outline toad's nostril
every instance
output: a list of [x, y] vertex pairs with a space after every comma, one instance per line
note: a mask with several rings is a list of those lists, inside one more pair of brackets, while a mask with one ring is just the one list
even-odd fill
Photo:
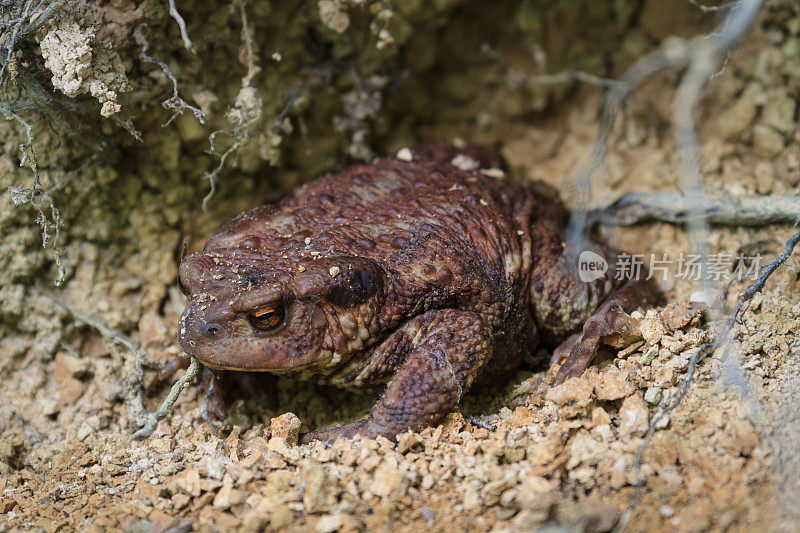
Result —
[[206, 334], [209, 336], [216, 336], [218, 332], [218, 328], [214, 326], [208, 326], [206, 329]]

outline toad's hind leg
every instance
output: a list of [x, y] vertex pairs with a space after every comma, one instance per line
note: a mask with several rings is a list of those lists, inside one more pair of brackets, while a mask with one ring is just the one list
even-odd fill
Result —
[[361, 435], [371, 438], [382, 436], [392, 439], [399, 433], [409, 430], [417, 431], [438, 421], [457, 406], [462, 396], [469, 388], [481, 368], [492, 355], [491, 331], [481, 316], [473, 312], [447, 309], [431, 311], [412, 319], [378, 348], [372, 358], [373, 364], [366, 372], [385, 373], [394, 365], [396, 370], [384, 393], [372, 409], [368, 418], [341, 427], [304, 434], [303, 442], [314, 440], [332, 441], [339, 437], [348, 438]]
[[556, 375], [555, 385], [570, 377], [580, 376], [603, 345], [624, 346], [631, 342], [637, 333], [636, 322], [628, 314], [641, 305], [654, 304], [661, 298], [654, 280], [644, 279], [638, 268], [630, 278], [616, 271], [621, 253], [612, 247], [591, 240], [587, 244], [589, 250], [607, 261], [608, 267], [601, 277], [588, 281], [581, 280], [565, 248], [562, 236], [566, 217], [554, 217], [532, 228], [532, 247], [539, 252], [533, 258], [530, 292], [533, 316], [545, 341], [551, 345], [566, 341], [555, 350], [553, 364], [566, 355], [566, 359]]
[[611, 293], [605, 301], [592, 316], [588, 318], [579, 337], [572, 337], [564, 344], [568, 344], [562, 352], [570, 353], [556, 374], [554, 384], [560, 384], [568, 378], [580, 376], [590, 363], [603, 344], [621, 347], [641, 338], [638, 328], [638, 322], [628, 314], [640, 305], [654, 304], [661, 298], [656, 285], [652, 280], [637, 278], [628, 281], [619, 289]]

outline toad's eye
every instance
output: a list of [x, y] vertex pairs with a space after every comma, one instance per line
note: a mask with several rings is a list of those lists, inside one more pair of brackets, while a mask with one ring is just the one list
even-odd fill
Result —
[[282, 325], [285, 317], [285, 309], [284, 304], [279, 302], [262, 305], [252, 310], [247, 316], [249, 323], [255, 328], [264, 331], [270, 331]]

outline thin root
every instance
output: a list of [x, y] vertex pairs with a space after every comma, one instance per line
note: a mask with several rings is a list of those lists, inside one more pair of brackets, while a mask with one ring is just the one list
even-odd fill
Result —
[[147, 419], [143, 427], [134, 434], [134, 438], [142, 440], [150, 436], [155, 429], [159, 421], [167, 416], [183, 390], [197, 375], [201, 366], [199, 362], [196, 358], [192, 358], [191, 363], [185, 374], [173, 385], [167, 397], [158, 409], [154, 412], [148, 414]]

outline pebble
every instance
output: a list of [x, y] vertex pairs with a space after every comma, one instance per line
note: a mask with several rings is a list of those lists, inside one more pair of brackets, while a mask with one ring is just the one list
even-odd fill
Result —
[[794, 119], [796, 108], [796, 104], [793, 98], [784, 93], [779, 94], [772, 94], [764, 101], [761, 119], [763, 123], [783, 134], [790, 134], [796, 127], [796, 123]]
[[642, 320], [640, 321], [639, 328], [643, 337], [648, 345], [654, 345], [658, 343], [664, 335], [668, 332], [667, 328], [656, 311], [650, 310]]
[[316, 528], [317, 533], [331, 533], [338, 530], [342, 527], [342, 519], [340, 515], [323, 515], [317, 523]]
[[753, 127], [753, 143], [756, 149], [763, 155], [767, 157], [772, 157], [780, 153], [784, 148], [784, 141], [782, 135], [769, 126], [763, 124], [759, 124]]
[[756, 115], [758, 107], [757, 100], [757, 94], [764, 90], [760, 85], [755, 83], [748, 86], [737, 101], [724, 112], [720, 114], [717, 120], [717, 126], [720, 133], [725, 139], [736, 139], [746, 132]]
[[677, 330], [686, 326], [692, 320], [692, 313], [688, 306], [674, 303], [670, 303], [661, 311], [660, 315], [665, 325], [671, 330]]
[[662, 390], [658, 387], [649, 387], [646, 391], [644, 395], [644, 400], [648, 403], [653, 405], [657, 404], [661, 401], [662, 395]]
[[575, 377], [568, 379], [563, 383], [555, 387], [548, 389], [545, 395], [546, 399], [560, 405], [575, 402], [588, 402], [591, 396], [593, 388], [588, 379], [584, 377]]
[[302, 424], [299, 418], [294, 413], [287, 413], [271, 419], [270, 427], [272, 436], [281, 438], [285, 440], [287, 445], [292, 445], [297, 444]]
[[409, 148], [405, 147], [398, 151], [395, 158], [405, 161], [413, 161], [413, 154]]
[[597, 374], [593, 374], [590, 379], [594, 389], [596, 397], [600, 400], [606, 400], [610, 401], [623, 398], [633, 393], [634, 389], [630, 383], [621, 379], [612, 373], [613, 369]]
[[756, 188], [758, 193], [763, 194], [769, 194], [773, 189], [775, 181], [775, 171], [773, 166], [769, 162], [761, 161], [756, 164], [754, 170], [754, 174], [756, 181]]
[[637, 393], [624, 399], [619, 411], [619, 430], [621, 435], [629, 437], [634, 436], [641, 436], [648, 430], [649, 424], [649, 413], [645, 403]]

